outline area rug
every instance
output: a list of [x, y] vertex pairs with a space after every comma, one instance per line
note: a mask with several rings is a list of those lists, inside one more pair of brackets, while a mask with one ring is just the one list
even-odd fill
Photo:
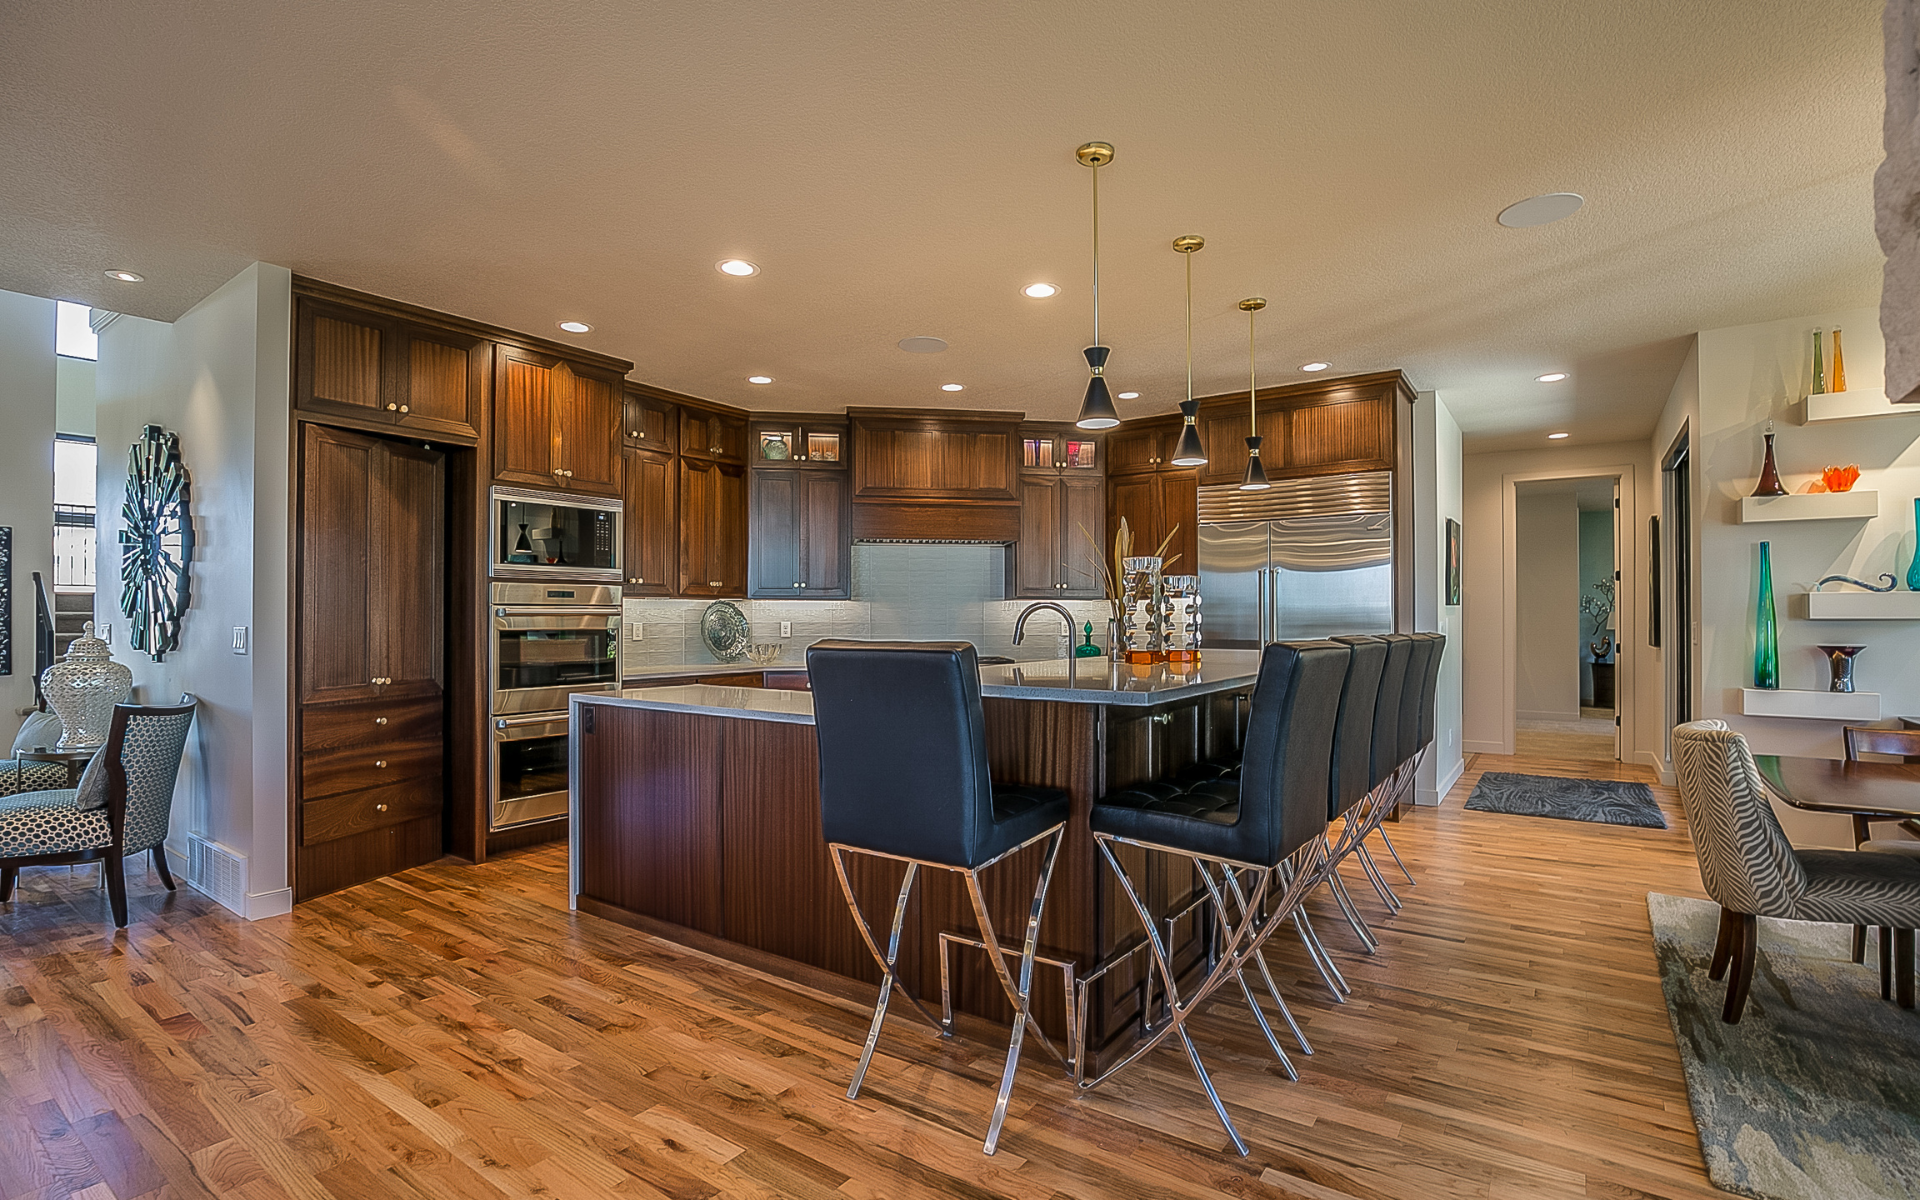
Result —
[[1489, 772], [1479, 778], [1465, 806], [1468, 810], [1663, 829], [1668, 825], [1649, 788], [1644, 783]]
[[1742, 1023], [1729, 1027], [1720, 1020], [1726, 985], [1706, 978], [1719, 922], [1717, 904], [1650, 892], [1648, 905], [1660, 975], [1709, 1178], [1719, 1189], [1763, 1200], [1893, 1200], [1920, 1197], [1920, 1015], [1879, 999], [1879, 973], [1870, 947], [1869, 965], [1848, 962], [1850, 930], [1845, 926], [1761, 919], [1758, 932], [1759, 958]]

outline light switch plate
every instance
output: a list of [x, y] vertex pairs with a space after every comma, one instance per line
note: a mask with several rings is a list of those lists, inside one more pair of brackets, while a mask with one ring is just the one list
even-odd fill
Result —
[[780, 637], [785, 638], [792, 636], [792, 623], [789, 621], [780, 621]]
[[237, 626], [232, 628], [232, 635], [231, 650], [234, 655], [246, 655], [248, 651], [248, 626]]
[[637, 642], [644, 640], [643, 633], [643, 623], [635, 621], [628, 624], [629, 634], [630, 640]]

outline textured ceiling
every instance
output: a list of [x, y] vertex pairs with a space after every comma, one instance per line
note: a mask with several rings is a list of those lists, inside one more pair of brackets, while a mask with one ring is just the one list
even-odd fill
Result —
[[[1694, 330], [1876, 302], [1880, 261], [1870, 217], [1881, 99], [1879, 0], [1586, 3], [1498, 0], [1421, 2], [981, 3], [442, 2], [5, 4], [0, 60], [0, 286], [170, 320], [256, 258], [345, 285], [552, 337], [564, 318], [593, 323], [582, 344], [636, 361], [635, 379], [760, 409], [960, 403], [1064, 419], [1076, 409], [1089, 330], [1086, 171], [1071, 155], [1082, 140], [1113, 141], [1118, 160], [1103, 172], [1103, 330], [1124, 415], [1168, 411], [1184, 390], [1180, 233], [1208, 238], [1194, 265], [1197, 391], [1244, 387], [1246, 324], [1234, 301], [1260, 293], [1262, 384], [1287, 382], [1311, 358], [1347, 373], [1399, 367], [1446, 398], [1476, 448], [1532, 444], [1550, 427], [1599, 441], [1648, 433]], [[1513, 200], [1560, 189], [1586, 195], [1586, 209], [1556, 225], [1511, 231], [1493, 220]], [[925, 333], [952, 343], [944, 355], [906, 355], [897, 340]], [[760, 277], [730, 280], [712, 265], [735, 254], [762, 264]], [[1043, 278], [1065, 291], [1038, 303], [1017, 290]], [[144, 285], [109, 284], [104, 267], [145, 273]], [[1554, 368], [1574, 373], [1558, 386], [1531, 381]]]

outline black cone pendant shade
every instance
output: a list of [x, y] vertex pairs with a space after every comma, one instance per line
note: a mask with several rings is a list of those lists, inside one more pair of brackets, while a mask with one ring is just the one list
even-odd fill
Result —
[[1179, 404], [1184, 420], [1182, 430], [1171, 461], [1172, 465], [1180, 467], [1191, 467], [1203, 465], [1207, 462], [1207, 455], [1196, 428], [1197, 400], [1188, 399]]
[[1265, 472], [1260, 455], [1260, 447], [1264, 438], [1257, 436], [1251, 436], [1245, 439], [1249, 456], [1246, 471], [1239, 490], [1247, 491], [1268, 490], [1271, 484]]
[[1089, 346], [1083, 351], [1092, 373], [1076, 423], [1078, 428], [1093, 430], [1110, 429], [1121, 423], [1103, 372], [1105, 363], [1110, 352], [1108, 346]]

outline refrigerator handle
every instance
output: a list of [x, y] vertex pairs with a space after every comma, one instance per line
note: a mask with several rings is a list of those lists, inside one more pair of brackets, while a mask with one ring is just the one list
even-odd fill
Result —
[[1267, 640], [1273, 642], [1280, 641], [1280, 585], [1281, 573], [1279, 569], [1270, 567], [1267, 572], [1267, 586], [1268, 590], [1266, 604], [1269, 622]]
[[1268, 597], [1268, 568], [1262, 567], [1256, 570], [1257, 615], [1256, 620], [1256, 650], [1264, 646], [1268, 640], [1269, 618], [1267, 605]]

